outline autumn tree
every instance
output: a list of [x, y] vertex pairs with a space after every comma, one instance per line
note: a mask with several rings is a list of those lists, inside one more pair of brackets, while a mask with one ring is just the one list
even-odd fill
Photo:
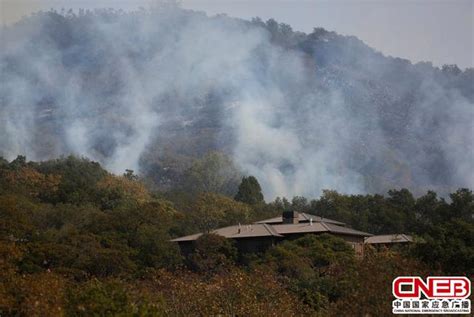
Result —
[[391, 251], [375, 252], [373, 250], [366, 253], [364, 259], [356, 264], [354, 272], [342, 272], [346, 277], [346, 282], [342, 285], [346, 290], [345, 295], [329, 305], [328, 316], [335, 316], [347, 315], [350, 309], [350, 315], [357, 316], [388, 316], [392, 314], [392, 303], [393, 298], [391, 286], [394, 279], [399, 276], [421, 276], [436, 275], [437, 271], [431, 271], [424, 265], [416, 260]]

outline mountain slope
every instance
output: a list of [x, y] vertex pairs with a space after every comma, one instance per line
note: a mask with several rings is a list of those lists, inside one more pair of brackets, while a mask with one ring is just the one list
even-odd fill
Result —
[[380, 192], [393, 187], [407, 187], [419, 192], [431, 187], [444, 193], [456, 187], [472, 187], [474, 183], [473, 167], [474, 69], [462, 71], [455, 66], [436, 68], [427, 63], [412, 64], [406, 60], [383, 56], [354, 37], [346, 37], [318, 28], [310, 34], [292, 31], [290, 26], [271, 20], [264, 22], [258, 19], [247, 21], [220, 16], [209, 17], [204, 14], [172, 7], [163, 7], [155, 10], [126, 13], [112, 10], [38, 13], [2, 30], [0, 105], [0, 154], [10, 159], [19, 154], [38, 160], [74, 153], [99, 161], [112, 171], [121, 172], [128, 168], [139, 170], [158, 184], [171, 173], [177, 179], [189, 162], [214, 149], [227, 153], [242, 172], [254, 175], [259, 179], [267, 198], [296, 195], [317, 196], [325, 187], [349, 193]]

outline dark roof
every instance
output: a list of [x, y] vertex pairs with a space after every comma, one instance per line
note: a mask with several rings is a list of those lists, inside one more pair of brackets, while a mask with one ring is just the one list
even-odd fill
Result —
[[[347, 235], [369, 237], [371, 234], [345, 227], [339, 226], [334, 224], [322, 222], [303, 222], [305, 223], [289, 224], [259, 224], [259, 223], [250, 225], [240, 226], [230, 226], [214, 230], [212, 233], [220, 235], [226, 238], [230, 238], [234, 239], [256, 237], [285, 237], [286, 235], [310, 233], [329, 233]], [[193, 241], [198, 239], [203, 234], [201, 233], [186, 236], [171, 240], [174, 242]]]
[[[322, 217], [305, 213], [299, 213], [298, 216], [298, 221], [301, 223], [305, 223], [310, 222], [310, 218], [311, 219], [315, 222], [322, 222], [335, 224], [341, 226], [345, 226], [346, 224], [342, 222]], [[260, 223], [274, 224], [278, 224], [283, 223], [283, 219], [281, 215], [276, 217], [263, 220], [262, 220], [255, 223], [262, 224]]]
[[283, 235], [293, 234], [308, 233], [321, 233], [326, 232], [330, 233], [350, 235], [357, 236], [363, 236], [367, 237], [372, 235], [371, 234], [349, 228], [327, 223], [323, 222], [315, 222], [311, 223], [285, 224], [280, 224], [272, 225], [276, 232]]
[[322, 223], [318, 223], [316, 222], [312, 224], [308, 223], [288, 224], [278, 224], [272, 225], [275, 231], [282, 235], [294, 234], [305, 233], [317, 233], [328, 232], [327, 228], [322, 225]]
[[295, 234], [308, 233], [322, 233], [326, 232], [328, 233], [348, 235], [357, 236], [362, 236], [366, 237], [371, 236], [371, 234], [349, 228], [327, 223], [323, 222], [315, 222], [311, 223], [285, 224], [278, 224], [272, 225], [276, 232], [283, 235]]
[[[211, 232], [215, 234], [220, 235], [226, 238], [238, 239], [239, 238], [262, 237], [271, 236], [284, 237], [274, 230], [271, 225], [265, 224], [253, 224], [251, 225], [243, 225], [231, 226], [217, 229]], [[170, 240], [174, 242], [189, 241], [197, 240], [203, 233], [198, 233], [196, 234], [190, 235]]]
[[365, 241], [366, 244], [381, 244], [400, 243], [404, 243], [413, 242], [413, 238], [411, 236], [404, 234], [391, 234], [387, 235], [376, 235], [366, 238]]
[[332, 233], [342, 234], [346, 235], [365, 236], [365, 237], [372, 236], [372, 234], [365, 232], [359, 231], [351, 228], [345, 227], [340, 226], [329, 223], [322, 222], [321, 224], [328, 228], [328, 231]]

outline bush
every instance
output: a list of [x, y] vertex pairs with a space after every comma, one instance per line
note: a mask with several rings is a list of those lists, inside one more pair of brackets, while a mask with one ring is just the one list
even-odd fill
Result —
[[237, 256], [237, 251], [232, 241], [216, 234], [204, 234], [195, 241], [194, 252], [189, 257], [188, 264], [190, 268], [197, 272], [208, 274], [212, 274], [224, 271], [229, 269], [235, 261]]

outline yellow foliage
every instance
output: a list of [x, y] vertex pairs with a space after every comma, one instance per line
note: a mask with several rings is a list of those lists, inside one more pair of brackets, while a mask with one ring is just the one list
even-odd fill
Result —
[[97, 185], [99, 189], [104, 190], [110, 192], [114, 192], [119, 193], [126, 198], [132, 199], [136, 201], [141, 204], [146, 202], [150, 200], [151, 198], [149, 193], [145, 186], [140, 182], [135, 180], [132, 180], [122, 176], [117, 176], [109, 174], [99, 181]]
[[0, 281], [2, 281], [0, 284], [0, 311], [7, 311], [9, 308], [14, 307], [15, 301], [15, 297], [9, 292], [10, 288], [11, 282], [15, 280], [16, 269], [15, 262], [22, 258], [22, 252], [18, 246], [15, 243], [2, 240], [0, 240]]
[[179, 316], [299, 316], [308, 313], [305, 306], [300, 304], [298, 299], [286, 291], [284, 287], [277, 282], [276, 278], [267, 272], [259, 271], [248, 273], [242, 270], [234, 269], [227, 273], [216, 275], [209, 279], [204, 279], [200, 276], [189, 272], [173, 273], [162, 270], [143, 282], [141, 287], [165, 300], [166, 304], [166, 315]]
[[11, 187], [16, 187], [25, 188], [31, 196], [37, 197], [40, 194], [49, 193], [53, 193], [57, 191], [59, 187], [61, 180], [61, 176], [52, 174], [44, 174], [39, 172], [33, 168], [28, 166], [24, 166], [16, 170], [4, 170], [2, 176]]
[[24, 297], [20, 307], [22, 314], [26, 316], [64, 316], [64, 291], [66, 288], [66, 281], [61, 277], [52, 273], [47, 272], [45, 273], [27, 275], [20, 280], [20, 286], [23, 291]]

